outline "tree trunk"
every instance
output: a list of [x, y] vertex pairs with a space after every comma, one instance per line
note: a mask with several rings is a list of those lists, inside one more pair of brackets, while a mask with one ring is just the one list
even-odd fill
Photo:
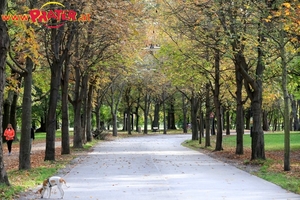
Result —
[[102, 103], [100, 102], [99, 101], [97, 106], [96, 104], [94, 111], [96, 119], [96, 128], [97, 130], [101, 130], [101, 123], [100, 114], [100, 110]]
[[46, 143], [45, 160], [55, 160], [55, 144], [56, 122], [56, 112], [57, 104], [59, 96], [59, 91], [61, 80], [62, 66], [70, 49], [76, 30], [75, 23], [72, 23], [69, 34], [68, 33], [66, 44], [64, 45], [64, 49], [62, 49], [62, 43], [64, 34], [64, 25], [57, 29], [51, 29], [51, 49], [53, 52], [52, 63], [50, 67], [51, 69], [50, 95], [49, 105], [48, 109], [46, 136]]
[[76, 148], [83, 148], [82, 141], [82, 134], [81, 117], [81, 102], [75, 102], [74, 106], [74, 130], [73, 143], [73, 147]]
[[144, 134], [147, 134], [148, 132], [148, 118], [150, 103], [149, 99], [150, 99], [149, 95], [147, 92], [145, 96], [145, 100], [144, 105], [145, 105], [144, 114]]
[[[75, 82], [74, 94], [74, 98], [72, 102], [74, 110], [74, 127], [73, 146], [75, 148], [83, 148], [82, 141], [82, 101], [81, 84], [83, 84], [81, 77], [80, 70], [80, 66], [74, 66], [75, 76], [76, 84]], [[76, 46], [78, 45], [78, 37], [76, 37]], [[76, 52], [78, 49], [78, 47], [74, 47], [76, 48]]]
[[175, 119], [174, 103], [172, 101], [170, 104], [170, 108], [168, 110], [168, 129], [175, 130], [176, 130]]
[[198, 128], [197, 117], [198, 109], [199, 105], [198, 98], [194, 96], [196, 94], [192, 94], [191, 101], [190, 99], [191, 103], [191, 117], [192, 133], [192, 140], [197, 140], [199, 139], [198, 134]]
[[220, 81], [219, 83], [220, 77], [220, 54], [219, 50], [215, 50], [215, 56], [214, 54], [215, 60], [215, 65], [214, 63], [215, 71], [214, 87], [215, 86], [213, 93], [214, 95], [214, 103], [216, 114], [215, 114], [217, 121], [217, 131], [216, 144], [215, 151], [219, 151], [223, 150], [222, 143], [222, 121], [221, 104], [219, 96], [220, 92]]
[[70, 56], [67, 56], [64, 66], [64, 70], [62, 82], [61, 86], [62, 94], [62, 105], [61, 110], [62, 108], [62, 125], [61, 129], [62, 133], [62, 139], [61, 143], [62, 147], [61, 152], [62, 155], [66, 154], [70, 154], [70, 148], [69, 129], [69, 108], [68, 103], [69, 77], [69, 62]]
[[226, 135], [230, 135], [230, 125], [231, 127], [230, 120], [230, 110], [227, 110], [226, 113]]
[[127, 125], [127, 108], [123, 113], [123, 131], [127, 131], [128, 130]]
[[131, 116], [131, 107], [130, 105], [127, 109], [127, 131], [129, 135], [133, 134], [130, 132], [132, 131], [131, 126], [132, 128], [131, 119], [132, 119]]
[[139, 125], [139, 114], [138, 110], [139, 112], [140, 102], [140, 96], [137, 100], [137, 106], [135, 108], [136, 122], [135, 127], [136, 125], [136, 130], [137, 132], [141, 131]]
[[205, 117], [205, 128], [206, 130], [205, 137], [206, 135], [205, 140], [205, 147], [207, 147], [211, 146], [210, 139], [210, 119], [211, 121], [210, 117], [211, 111], [210, 101], [210, 97], [209, 88], [210, 88], [209, 84], [206, 84], [206, 91], [205, 106], [206, 110]]
[[[3, 103], [3, 98], [5, 82], [5, 70], [7, 53], [9, 48], [9, 39], [8, 30], [5, 23], [0, 17], [0, 105], [4, 104]], [[10, 185], [6, 171], [4, 167], [3, 153], [2, 144], [2, 140], [0, 140], [0, 183], [3, 183], [7, 185]], [[7, 4], [7, 2], [8, 1], [4, 0], [0, 2], [0, 15], [4, 14]], [[0, 115], [0, 124], [2, 124], [2, 119], [3, 121], [2, 115]], [[3, 110], [2, 106], [1, 105], [0, 108], [1, 114]], [[3, 132], [2, 127], [0, 130], [1, 134]]]
[[299, 129], [299, 121], [297, 113], [298, 108], [297, 110], [297, 102], [293, 97], [291, 103], [292, 104], [291, 108], [292, 112], [292, 117], [293, 121], [292, 121], [293, 123], [291, 127], [293, 127], [293, 129], [291, 130], [296, 131]]
[[30, 149], [31, 151], [31, 136], [32, 120], [31, 105], [32, 101], [31, 99], [32, 83], [32, 79], [33, 61], [28, 56], [26, 59], [26, 71], [24, 74], [24, 91], [22, 105], [22, 118], [21, 137], [20, 141], [19, 158], [19, 170], [27, 170], [31, 168]]
[[183, 133], [187, 133], [187, 114], [188, 110], [187, 107], [186, 98], [184, 94], [182, 94], [182, 106], [183, 116], [183, 120], [182, 125]]
[[243, 104], [242, 94], [243, 82], [243, 77], [239, 71], [238, 69], [239, 67], [239, 58], [236, 58], [237, 62], [236, 64], [235, 62], [235, 66], [236, 86], [237, 87], [236, 94], [236, 104], [237, 102], [236, 109], [236, 154], [240, 155], [244, 154], [243, 147], [244, 126]]
[[51, 73], [50, 94], [49, 108], [48, 112], [47, 121], [46, 143], [45, 160], [55, 160], [55, 143], [56, 123], [56, 113], [57, 103], [59, 95], [59, 90], [61, 78], [61, 66], [59, 62], [58, 61], [54, 61], [51, 67]]
[[92, 109], [93, 105], [92, 107], [92, 102], [94, 86], [91, 84], [90, 84], [88, 93], [88, 97], [87, 112], [86, 127], [87, 141], [87, 142], [91, 142], [92, 140]]
[[262, 114], [263, 123], [262, 128], [263, 126], [263, 131], [268, 131], [269, 129], [268, 114], [269, 113], [265, 110], [263, 110], [263, 116]]
[[[284, 171], [290, 171], [290, 115], [289, 94], [287, 86], [288, 86], [288, 75], [287, 62], [286, 55], [285, 46], [281, 46], [280, 49], [281, 66], [282, 70], [282, 83], [281, 81], [282, 86], [284, 102], [284, 117], [283, 115], [284, 121]], [[286, 31], [282, 30], [280, 32], [279, 41], [280, 39], [280, 44], [284, 44], [285, 32]]]
[[262, 121], [261, 110], [262, 112], [261, 105], [261, 100], [262, 102], [261, 95], [258, 94], [262, 94], [261, 90], [258, 91], [253, 93], [254, 98], [252, 102], [251, 101], [251, 106], [253, 114], [253, 126], [251, 134], [252, 140], [251, 144], [252, 150], [251, 160], [258, 159], [265, 159], [264, 142], [264, 136], [262, 128]]
[[110, 114], [112, 114], [112, 120], [113, 132], [113, 136], [117, 137], [118, 133], [117, 135], [117, 115], [114, 111]]
[[46, 132], [46, 127], [47, 127], [46, 123], [47, 113], [45, 110], [44, 116], [41, 116], [40, 119], [40, 129], [39, 127], [36, 131], [36, 133], [39, 132]]
[[[245, 79], [245, 88], [249, 97], [251, 101], [251, 109], [253, 116], [253, 127], [251, 131], [251, 160], [258, 159], [265, 159], [264, 142], [264, 134], [262, 128], [262, 96], [263, 86], [262, 82], [263, 76], [263, 72], [265, 67], [263, 61], [263, 53], [261, 47], [262, 46], [258, 46], [257, 51], [257, 63], [256, 72], [254, 78], [250, 77], [250, 76], [246, 71], [247, 68], [245, 66], [247, 65], [244, 57], [242, 55], [240, 58], [240, 66], [239, 70], [243, 75]], [[262, 41], [262, 35], [259, 35], [260, 41]]]
[[203, 109], [200, 109], [200, 113], [199, 126], [199, 136], [200, 136], [199, 140], [199, 144], [203, 143], [202, 142], [202, 138], [204, 137], [204, 125], [205, 121], [204, 118], [204, 114], [202, 110]]
[[[3, 118], [2, 129], [5, 130], [7, 126], [7, 124], [11, 124], [10, 119], [10, 112], [13, 99], [13, 96], [14, 92], [12, 91], [8, 91], [8, 97], [4, 100], [3, 107]], [[16, 126], [13, 126], [14, 130]]]
[[88, 102], [87, 102], [88, 84], [89, 76], [86, 72], [83, 76], [82, 80], [82, 84], [80, 92], [80, 97], [82, 100], [82, 120], [81, 124], [82, 128], [81, 130], [82, 138], [82, 143], [86, 144], [86, 135], [87, 135], [86, 131], [86, 127], [87, 111], [87, 106]]
[[155, 132], [158, 130], [153, 128], [154, 127], [158, 127], [159, 129], [159, 119], [160, 103], [158, 99], [157, 99], [155, 104], [154, 111], [154, 119], [152, 125], [152, 131]]
[[166, 119], [166, 106], [165, 108], [166, 100], [166, 92], [164, 87], [163, 89], [163, 134], [167, 134], [167, 130]]
[[250, 125], [252, 115], [252, 111], [250, 107], [249, 109], [247, 109], [243, 112], [245, 112], [245, 126], [247, 127], [244, 127], [248, 130], [250, 130], [252, 125], [251, 123]]
[[[17, 109], [17, 105], [19, 96], [18, 92], [14, 92], [13, 99], [10, 110], [10, 123], [11, 123], [14, 128], [15, 126], [15, 131], [17, 131], [17, 113], [16, 115]], [[20, 82], [22, 78], [19, 78], [19, 80]], [[18, 139], [17, 137], [14, 139]]]

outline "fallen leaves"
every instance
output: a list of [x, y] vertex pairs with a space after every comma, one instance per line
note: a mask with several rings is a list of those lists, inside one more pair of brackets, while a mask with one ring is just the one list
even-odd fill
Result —
[[[5, 154], [6, 146], [6, 144], [3, 144], [4, 153], [3, 154], [4, 162], [4, 166], [7, 172], [13, 170], [18, 170], [19, 166], [19, 144], [14, 143], [12, 147], [12, 155], [8, 156], [10, 155]], [[33, 152], [31, 155], [31, 168], [43, 167], [44, 165], [45, 167], [50, 164], [49, 163], [44, 161], [45, 154], [45, 150], [33, 150]], [[62, 160], [63, 160], [66, 155], [61, 156], [61, 149], [60, 147], [56, 147], [55, 152], [55, 158], [57, 161]]]

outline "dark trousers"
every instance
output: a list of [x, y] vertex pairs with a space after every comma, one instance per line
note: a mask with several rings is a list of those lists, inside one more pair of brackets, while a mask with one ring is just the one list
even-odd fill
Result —
[[13, 140], [8, 140], [7, 142], [8, 152], [10, 153], [12, 148], [12, 144]]

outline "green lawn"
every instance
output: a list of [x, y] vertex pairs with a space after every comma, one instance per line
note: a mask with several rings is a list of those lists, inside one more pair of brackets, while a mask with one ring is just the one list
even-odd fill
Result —
[[[265, 150], [283, 150], [284, 148], [284, 136], [282, 132], [270, 133], [269, 132], [264, 134], [265, 146]], [[290, 136], [290, 140], [291, 150], [300, 150], [300, 132], [291, 132]], [[236, 136], [224, 136], [223, 139], [223, 144], [224, 146], [228, 146], [235, 147], [236, 141]], [[243, 138], [244, 140], [244, 147], [246, 148], [250, 148], [251, 146], [251, 138], [249, 134], [245, 134]]]

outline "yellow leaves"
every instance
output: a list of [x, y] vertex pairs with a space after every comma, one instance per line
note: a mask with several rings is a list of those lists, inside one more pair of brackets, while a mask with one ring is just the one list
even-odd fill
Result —
[[265, 19], [263, 19], [267, 22], [271, 22], [271, 21], [273, 17], [270, 15]]
[[290, 28], [290, 26], [286, 24], [285, 24], [283, 29], [287, 32], [289, 32]]
[[39, 51], [40, 47], [37, 39], [36, 30], [30, 26], [25, 22], [21, 21], [17, 21], [19, 22], [14, 22], [16, 23], [14, 28], [12, 29], [14, 30], [9, 33], [12, 39], [12, 43], [11, 45], [14, 53], [18, 58], [21, 63], [19, 64], [24, 64], [25, 62], [26, 57], [30, 57], [33, 61], [35, 64], [39, 64]]
[[290, 9], [291, 8], [291, 4], [286, 2], [287, 3], [282, 3], [282, 6], [287, 8]]

